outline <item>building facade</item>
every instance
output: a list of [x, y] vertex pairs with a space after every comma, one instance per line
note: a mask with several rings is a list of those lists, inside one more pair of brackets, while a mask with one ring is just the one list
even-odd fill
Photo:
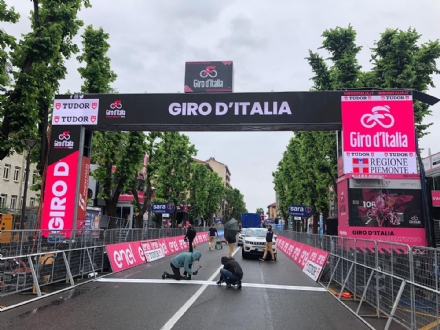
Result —
[[[15, 153], [11, 156], [7, 157], [0, 161], [0, 209], [4, 210], [17, 211], [21, 210], [24, 192], [24, 188], [26, 167], [26, 152], [25, 155]], [[36, 164], [31, 164], [28, 179], [28, 188], [26, 202], [26, 206], [30, 207], [34, 206], [38, 206], [38, 192], [31, 191], [30, 188], [35, 182], [34, 176], [37, 172], [36, 168]]]
[[216, 160], [212, 157], [211, 157], [207, 160], [203, 162], [207, 164], [212, 168], [212, 170], [215, 172], [220, 176], [226, 188], [232, 188], [231, 183], [231, 174], [227, 165]]

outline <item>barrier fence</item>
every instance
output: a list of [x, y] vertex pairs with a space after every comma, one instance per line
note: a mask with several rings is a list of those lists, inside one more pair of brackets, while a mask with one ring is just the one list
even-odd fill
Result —
[[331, 291], [336, 292], [337, 299], [356, 314], [367, 322], [369, 318], [388, 318], [385, 329], [389, 328], [393, 320], [407, 329], [440, 329], [439, 310], [440, 306], [439, 301], [440, 249], [415, 246], [411, 248], [405, 244], [358, 239], [352, 239], [333, 236], [318, 235], [288, 231], [279, 231], [279, 235], [310, 246], [329, 252], [329, 257], [320, 279], [321, 284]]
[[[362, 319], [388, 317], [386, 329], [395, 321], [407, 329], [440, 329], [439, 308], [440, 249], [421, 247], [410, 247], [404, 244], [358, 239], [351, 239], [333, 236], [318, 235], [288, 231], [278, 231], [279, 235], [309, 246], [326, 251], [329, 255], [320, 279], [321, 284], [328, 288], [338, 290], [337, 299]], [[185, 233], [182, 228], [164, 229], [127, 229], [120, 228], [104, 230], [79, 230], [66, 233], [59, 232], [52, 236], [43, 231], [28, 230], [0, 231], [0, 297], [32, 289], [41, 297], [41, 288], [50, 284], [64, 282], [66, 287], [75, 286], [83, 279], [107, 272], [111, 272], [110, 264], [105, 251], [105, 245], [181, 236]], [[197, 232], [207, 232], [207, 227], [196, 227]], [[370, 306], [370, 314], [365, 314], [365, 306]], [[348, 296], [342, 293], [349, 292]]]
[[[99, 273], [111, 272], [110, 263], [106, 254], [105, 247], [111, 244], [183, 236], [185, 232], [182, 228], [166, 229], [124, 229], [119, 228], [104, 230], [75, 230], [67, 232], [60, 231], [55, 235], [39, 230], [22, 230], [0, 231], [0, 297], [32, 289], [38, 296], [42, 295], [41, 288], [50, 284], [65, 282], [67, 287], [76, 285], [85, 278], [95, 277]], [[197, 232], [206, 232], [208, 228], [200, 227], [195, 227]]]

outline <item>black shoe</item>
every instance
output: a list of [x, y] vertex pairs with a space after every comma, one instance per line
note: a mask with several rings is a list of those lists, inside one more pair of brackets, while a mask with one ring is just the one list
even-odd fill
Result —
[[217, 282], [217, 283], [215, 284], [220, 285], [224, 282], [220, 280], [218, 281]]
[[237, 283], [237, 288], [239, 291], [242, 287], [242, 283], [243, 282], [239, 281]]
[[258, 259], [261, 261], [265, 261], [265, 259], [261, 258]]
[[167, 277], [168, 273], [166, 272], [165, 271], [162, 275], [162, 279], [168, 278]]
[[233, 286], [231, 284], [227, 284], [227, 288], [231, 288]]

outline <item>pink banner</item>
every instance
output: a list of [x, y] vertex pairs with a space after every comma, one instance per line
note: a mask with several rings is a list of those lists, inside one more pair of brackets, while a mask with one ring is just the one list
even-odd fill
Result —
[[344, 148], [344, 152], [403, 152], [414, 153], [416, 150], [415, 142], [414, 115], [412, 95], [389, 96], [371, 95], [372, 96], [358, 97], [342, 96], [342, 103], [343, 144]]
[[281, 250], [282, 252], [304, 270], [309, 260], [322, 267], [324, 267], [329, 253], [320, 249], [312, 247], [302, 243], [297, 242], [286, 237], [278, 236], [277, 241], [277, 248]]
[[[158, 244], [163, 248], [166, 256], [185, 251], [189, 250], [189, 246], [187, 242], [184, 241], [184, 235], [174, 237], [164, 238], [158, 239]], [[209, 232], [198, 232], [195, 238], [194, 243], [196, 246], [209, 240], [208, 236]]]
[[440, 207], [440, 191], [432, 191], [432, 202], [434, 207]]
[[118, 272], [145, 263], [146, 261], [142, 248], [139, 242], [126, 242], [122, 243], [106, 245], [106, 248], [109, 260], [112, 267], [113, 272]]

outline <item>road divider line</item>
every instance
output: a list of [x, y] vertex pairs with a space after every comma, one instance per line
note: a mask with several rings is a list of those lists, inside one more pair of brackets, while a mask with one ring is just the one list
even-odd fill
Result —
[[[199, 288], [193, 296], [176, 312], [160, 330], [171, 330], [178, 321], [194, 303], [205, 290], [208, 286], [208, 284], [204, 284], [201, 288]], [[208, 282], [212, 282], [215, 277], [219, 274], [220, 270], [224, 266], [220, 266], [213, 274], [208, 280]], [[189, 283], [193, 281], [187, 281], [183, 280], [185, 281], [178, 281], [176, 282], [183, 283]], [[235, 254], [239, 249], [238, 247], [233, 253], [232, 255], [236, 255]], [[164, 282], [165, 284], [165, 279]]]

